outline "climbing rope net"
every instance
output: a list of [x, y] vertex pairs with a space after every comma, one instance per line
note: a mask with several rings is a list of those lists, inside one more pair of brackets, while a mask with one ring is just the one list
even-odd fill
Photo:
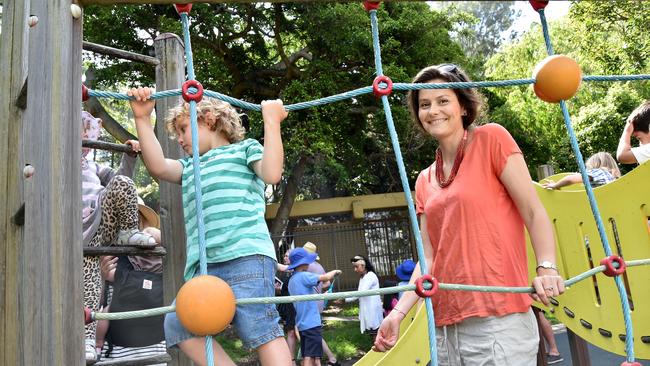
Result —
[[[393, 90], [450, 89], [501, 87], [535, 84], [535, 79], [520, 79], [496, 81], [432, 83], [393, 83], [390, 78], [383, 74], [379, 36], [377, 10], [380, 3], [366, 0], [363, 5], [370, 15], [376, 75], [373, 85], [310, 101], [286, 105], [288, 112], [315, 107], [348, 99], [365, 94], [373, 93], [381, 99], [394, 152], [408, 208], [411, 229], [414, 234], [419, 259], [425, 257], [412, 197], [388, 98]], [[204, 95], [224, 101], [246, 110], [260, 111], [262, 106], [205, 89], [195, 78], [189, 28], [189, 14], [192, 4], [175, 5], [182, 22], [188, 80], [178, 89], [157, 92], [151, 95], [151, 99], [181, 96], [189, 103], [192, 139], [192, 157], [200, 257], [199, 267], [201, 276], [207, 274], [206, 248], [202, 201], [198, 143], [197, 104]], [[302, 301], [327, 300], [389, 294], [407, 291], [414, 291], [425, 300], [427, 318], [431, 364], [437, 366], [437, 355], [434, 311], [430, 297], [438, 290], [473, 291], [511, 293], [535, 293], [533, 287], [506, 287], [440, 283], [429, 274], [426, 261], [419, 261], [423, 275], [413, 284], [372, 290], [266, 298], [241, 298], [236, 300], [236, 305], [290, 303]], [[641, 365], [635, 361], [634, 351], [633, 327], [627, 293], [620, 276], [628, 266], [650, 265], [650, 259], [624, 261], [621, 257], [613, 255], [576, 137], [565, 101], [561, 99], [559, 103], [589, 202], [606, 256], [598, 266], [565, 281], [567, 287], [601, 272], [614, 279], [618, 290], [625, 323], [625, 344], [626, 360], [621, 366]], [[115, 313], [100, 313], [92, 312], [86, 317], [87, 321], [103, 319], [111, 320], [153, 316], [176, 311], [175, 305], [137, 311]], [[530, 1], [539, 14], [548, 55], [554, 55], [544, 11], [545, 1]], [[89, 97], [129, 100], [133, 98], [123, 93], [92, 90], [82, 85], [82, 98], [85, 102]], [[650, 75], [583, 76], [582, 81], [626, 81], [650, 79]], [[208, 365], [214, 365], [211, 336], [206, 336], [206, 356]]]

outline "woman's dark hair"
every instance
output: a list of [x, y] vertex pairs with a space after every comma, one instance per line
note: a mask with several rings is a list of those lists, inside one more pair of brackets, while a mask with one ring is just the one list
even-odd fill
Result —
[[644, 133], [648, 133], [650, 129], [650, 100], [647, 100], [639, 106], [630, 114], [629, 119], [634, 127], [634, 131], [636, 131]]
[[[413, 79], [412, 83], [427, 83], [437, 79], [443, 80], [447, 82], [469, 82], [470, 80], [464, 71], [457, 66], [452, 64], [443, 64], [435, 66], [429, 66], [421, 70]], [[477, 118], [482, 104], [480, 96], [476, 89], [470, 88], [465, 89], [452, 89], [458, 98], [460, 105], [466, 110], [466, 115], [462, 116], [463, 126], [466, 130]], [[408, 104], [413, 120], [420, 131], [424, 132], [424, 128], [418, 116], [419, 110], [419, 89], [409, 91], [407, 96]]]
[[350, 259], [352, 263], [353, 261], [353, 263], [360, 259], [363, 259], [365, 263], [365, 269], [369, 272], [376, 272], [373, 265], [372, 264], [366, 256], [359, 254]]

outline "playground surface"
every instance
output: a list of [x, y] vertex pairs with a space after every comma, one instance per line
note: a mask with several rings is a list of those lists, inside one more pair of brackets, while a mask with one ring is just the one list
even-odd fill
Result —
[[[606, 351], [592, 345], [588, 344], [589, 353], [591, 362], [591, 366], [619, 366], [625, 359], [625, 357], [612, 353]], [[559, 330], [555, 330], [555, 336], [558, 348], [564, 360], [558, 363], [553, 364], [553, 366], [584, 366], [582, 365], [573, 365], [571, 358], [568, 336], [565, 328], [561, 327]], [[341, 361], [341, 366], [353, 366], [358, 360], [356, 359], [351, 360]], [[644, 366], [650, 366], [650, 360], [636, 360]]]
[[[591, 362], [591, 366], [619, 366], [625, 359], [625, 357], [604, 350], [590, 344], [588, 344], [589, 353]], [[569, 343], [566, 330], [555, 331], [555, 336], [558, 347], [559, 350], [564, 359], [563, 361], [553, 365], [562, 366], [581, 366], [579, 365], [574, 365], [571, 360], [571, 356], [569, 348]], [[637, 359], [636, 361], [640, 362], [644, 366], [650, 366], [650, 360], [641, 360]]]

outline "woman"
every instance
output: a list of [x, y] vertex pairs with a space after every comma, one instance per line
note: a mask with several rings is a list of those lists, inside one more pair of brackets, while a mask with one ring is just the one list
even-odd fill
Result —
[[[375, 334], [383, 319], [383, 309], [381, 299], [379, 295], [357, 298], [347, 298], [345, 302], [350, 302], [359, 300], [359, 316], [361, 333], [368, 331], [371, 335]], [[358, 289], [360, 291], [375, 289], [379, 288], [379, 281], [372, 264], [367, 257], [361, 255], [357, 255], [351, 259], [354, 270], [360, 277]]]
[[[427, 135], [433, 137], [439, 144], [434, 164], [421, 172], [416, 183], [416, 211], [419, 216], [427, 268], [440, 282], [498, 286], [527, 286], [527, 259], [525, 245], [524, 224], [530, 233], [538, 265], [533, 285], [535, 292], [532, 296], [548, 305], [550, 296], [556, 296], [564, 292], [564, 284], [555, 266], [555, 244], [550, 221], [534, 190], [524, 158], [516, 143], [503, 127], [493, 124], [478, 127], [472, 126], [480, 112], [480, 98], [474, 89], [426, 89], [412, 91], [408, 96], [409, 106], [416, 126]], [[504, 365], [508, 364], [535, 365], [539, 339], [529, 295], [523, 294], [489, 293], [458, 291], [440, 291], [431, 298], [435, 308], [439, 365]], [[375, 350], [385, 351], [393, 347], [399, 335], [399, 324], [418, 299], [414, 292], [406, 292], [382, 324], [375, 341]], [[425, 68], [414, 79], [414, 83], [468, 82], [466, 74], [455, 65], [444, 64]], [[421, 275], [419, 264], [411, 277], [411, 283]]]

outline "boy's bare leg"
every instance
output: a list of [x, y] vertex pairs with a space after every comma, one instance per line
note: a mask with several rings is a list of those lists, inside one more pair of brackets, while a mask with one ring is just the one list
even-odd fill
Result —
[[279, 337], [257, 348], [257, 352], [261, 365], [266, 366], [289, 366], [292, 364], [292, 360], [286, 340], [282, 337]]
[[324, 338], [322, 340], [322, 345], [323, 353], [327, 356], [328, 360], [328, 363], [335, 363], [337, 362], [337, 358], [334, 354], [330, 349], [327, 344]]
[[[205, 345], [205, 337], [195, 337], [182, 342], [178, 344], [179, 348], [196, 364], [202, 366], [207, 365]], [[237, 366], [230, 358], [219, 344], [213, 339], [212, 340], [213, 352], [215, 364], [222, 366]]]

